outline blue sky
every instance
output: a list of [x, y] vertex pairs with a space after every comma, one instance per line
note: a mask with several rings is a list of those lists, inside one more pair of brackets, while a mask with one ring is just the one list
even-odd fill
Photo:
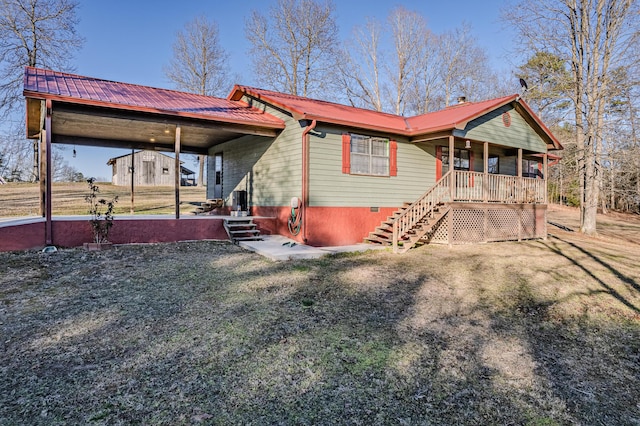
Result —
[[[74, 59], [76, 74], [155, 87], [172, 88], [171, 82], [164, 76], [163, 67], [170, 61], [175, 34], [196, 16], [204, 15], [218, 23], [222, 47], [229, 53], [232, 72], [240, 77], [240, 84], [255, 85], [250, 70], [251, 64], [247, 56], [249, 46], [244, 36], [244, 24], [253, 9], [265, 14], [276, 0], [184, 0], [180, 1], [158, 0], [149, 1], [135, 0], [111, 0], [107, 1], [81, 0], [77, 30], [85, 39], [84, 46]], [[433, 32], [439, 33], [456, 28], [465, 23], [470, 25], [480, 47], [485, 48], [495, 69], [510, 69], [509, 52], [513, 48], [512, 38], [500, 20], [500, 13], [505, 4], [503, 0], [390, 1], [378, 0], [334, 0], [341, 39], [346, 39], [351, 33], [353, 26], [364, 24], [366, 17], [374, 17], [383, 22], [391, 9], [398, 6], [421, 13], [427, 20], [427, 24]], [[67, 147], [66, 161], [87, 176], [110, 177], [110, 169], [106, 164], [109, 157], [123, 155], [124, 151], [83, 147], [77, 147], [76, 159], [71, 156], [72, 147]]]

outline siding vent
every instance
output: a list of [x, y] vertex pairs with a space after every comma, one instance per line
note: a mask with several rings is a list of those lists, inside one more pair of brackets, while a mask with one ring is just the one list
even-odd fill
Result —
[[502, 114], [502, 120], [505, 127], [510, 127], [511, 123], [511, 119], [510, 114], [509, 112], [506, 112]]

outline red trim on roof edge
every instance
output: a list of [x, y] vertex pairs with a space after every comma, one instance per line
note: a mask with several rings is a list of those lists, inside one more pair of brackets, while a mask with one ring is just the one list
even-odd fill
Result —
[[250, 107], [246, 102], [230, 100], [172, 90], [106, 80], [32, 67], [25, 67], [23, 95], [28, 98], [53, 100], [72, 104], [92, 106], [189, 118], [224, 123], [253, 126], [272, 129], [284, 129], [285, 125], [282, 120], [256, 108]]
[[[469, 122], [482, 116], [489, 112], [513, 102], [521, 104], [525, 110], [557, 149], [562, 149], [562, 145], [522, 99], [516, 94], [490, 100], [477, 102], [469, 102], [448, 107], [442, 110], [407, 118], [386, 113], [352, 107], [344, 105], [266, 90], [239, 85], [235, 85], [227, 99], [232, 100], [240, 100], [245, 95], [265, 102], [289, 112], [298, 120], [306, 119], [350, 127], [361, 128], [411, 137], [458, 129], [464, 129]], [[333, 116], [303, 110], [292, 104], [301, 102], [309, 105], [310, 109], [317, 103], [318, 109], [329, 108], [335, 108]], [[378, 116], [393, 125], [380, 125], [380, 121], [371, 122], [373, 115]], [[365, 115], [369, 116], [367, 122], [362, 119], [348, 119], [348, 113], [361, 117]], [[425, 121], [431, 121], [442, 122], [436, 125], [426, 125]], [[291, 105], [281, 98], [288, 98], [293, 99]], [[473, 109], [480, 105], [481, 109]]]

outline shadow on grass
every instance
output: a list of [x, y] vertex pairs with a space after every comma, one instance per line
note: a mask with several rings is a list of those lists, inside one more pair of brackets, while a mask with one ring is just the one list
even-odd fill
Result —
[[622, 295], [610, 285], [595, 275], [593, 271], [565, 252], [558, 243], [552, 241], [557, 240], [561, 243], [566, 245], [585, 255], [598, 264], [604, 267], [629, 288], [640, 294], [640, 286], [633, 278], [629, 277], [622, 273], [616, 268], [591, 252], [570, 241], [564, 240], [556, 236], [551, 240], [542, 244], [556, 254], [565, 258], [580, 269], [595, 282], [602, 287], [604, 291], [636, 313], [640, 313], [640, 308], [635, 305], [629, 300]]
[[[8, 268], [9, 260], [0, 267], [2, 275], [37, 266], [26, 285], [5, 278], [1, 283], [15, 286], [15, 294], [2, 293], [4, 349], [0, 357], [0, 423], [219, 424], [535, 424], [581, 423], [580, 414], [562, 412], [563, 402], [574, 395], [563, 388], [581, 380], [575, 376], [560, 376], [557, 394], [548, 396], [535, 380], [566, 369], [561, 353], [550, 360], [546, 352], [567, 337], [560, 326], [552, 333], [546, 333], [546, 309], [524, 277], [511, 295], [515, 302], [500, 312], [481, 302], [469, 303], [454, 282], [466, 276], [451, 276], [451, 282], [436, 277], [427, 251], [415, 251], [402, 258], [388, 253], [371, 253], [275, 264], [226, 243], [196, 243], [121, 247], [110, 252], [88, 254], [77, 250], [61, 251], [57, 257], [31, 254]], [[497, 354], [519, 341], [528, 342], [542, 369], [534, 373], [533, 363], [525, 364], [534, 376], [531, 384], [519, 385], [502, 372], [501, 361], [487, 362], [487, 347], [494, 347]], [[472, 272], [490, 273], [482, 258], [465, 257], [463, 264], [474, 263]], [[501, 346], [492, 343], [497, 334], [487, 334], [485, 323], [493, 321], [500, 326]], [[543, 340], [542, 350], [537, 348], [536, 337]], [[594, 341], [587, 347], [597, 349]]]
[[[493, 326], [500, 334], [508, 336], [521, 336], [528, 341], [527, 348], [535, 366], [537, 380], [548, 385], [549, 400], [554, 398], [566, 406], [561, 411], [549, 416], [553, 419], [562, 421], [561, 413], [570, 414], [560, 423], [595, 424], [640, 424], [640, 390], [635, 384], [640, 378], [640, 324], [631, 318], [638, 318], [638, 307], [614, 288], [615, 284], [597, 276], [591, 269], [595, 265], [603, 266], [619, 281], [618, 286], [626, 286], [635, 291], [638, 284], [634, 280], [618, 271], [615, 265], [608, 263], [575, 242], [554, 237], [549, 241], [538, 243], [543, 250], [539, 253], [531, 252], [532, 257], [548, 251], [569, 262], [576, 270], [564, 270], [565, 278], [569, 273], [575, 280], [563, 282], [562, 278], [553, 273], [554, 264], [547, 264], [547, 269], [541, 269], [535, 274], [536, 280], [531, 279], [530, 271], [512, 271], [512, 286], [502, 294], [503, 302], [489, 306]], [[609, 296], [630, 310], [632, 314], [625, 316], [590, 316], [586, 310], [573, 312], [567, 317], [554, 308], [576, 298], [584, 298], [586, 305], [592, 297]], [[579, 283], [580, 287], [561, 297], [542, 297], [539, 288], [551, 285], [558, 288]], [[599, 306], [604, 302], [594, 300], [589, 308], [596, 312], [608, 308]], [[574, 252], [585, 254], [593, 262], [580, 262]], [[547, 275], [550, 282], [540, 278], [542, 274]], [[600, 289], [588, 289], [595, 283]]]

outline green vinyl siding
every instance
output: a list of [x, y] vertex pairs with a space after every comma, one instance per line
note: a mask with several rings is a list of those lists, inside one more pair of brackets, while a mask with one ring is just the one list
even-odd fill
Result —
[[[544, 141], [514, 108], [508, 105], [486, 114], [468, 123], [464, 130], [459, 130], [455, 131], [455, 136], [462, 138], [467, 138], [479, 141], [487, 141], [493, 144], [514, 148], [521, 148], [529, 151], [543, 153], [547, 152], [547, 146]], [[502, 114], [506, 112], [510, 114], [511, 124], [508, 128], [503, 124]]]
[[[336, 207], [396, 207], [407, 201], [414, 201], [435, 183], [435, 148], [431, 145], [421, 145], [411, 144], [400, 138], [395, 138], [391, 135], [378, 135], [397, 141], [397, 176], [367, 176], [347, 174], [342, 174], [342, 129], [319, 128], [313, 132], [310, 139], [309, 202], [311, 206]], [[359, 135], [367, 132], [358, 131]]]
[[[213, 147], [209, 151], [210, 157], [220, 152], [223, 154], [223, 196], [229, 206], [231, 193], [235, 190], [247, 190], [248, 206], [278, 206], [289, 205], [291, 197], [301, 197], [301, 138], [303, 129], [298, 122], [280, 110], [272, 108], [267, 105], [261, 105], [267, 112], [282, 119], [287, 123], [287, 127], [275, 138], [256, 136], [244, 136]], [[210, 162], [208, 173], [209, 180], [213, 179], [215, 175], [212, 169], [214, 162]], [[208, 197], [212, 198], [213, 186], [213, 181], [208, 181]], [[252, 100], [253, 105], [258, 107], [257, 100]]]
[[505, 157], [500, 157], [500, 174], [504, 175], [515, 176], [517, 175], [517, 156], [507, 156]]

